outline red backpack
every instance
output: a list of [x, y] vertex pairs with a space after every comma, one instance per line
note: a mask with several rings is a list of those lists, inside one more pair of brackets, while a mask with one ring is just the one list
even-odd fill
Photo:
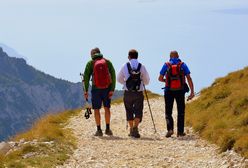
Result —
[[170, 62], [166, 62], [165, 64], [167, 65], [168, 69], [167, 68], [166, 79], [166, 87], [168, 87], [170, 91], [182, 90], [184, 89], [185, 79], [184, 72], [181, 67], [183, 63], [184, 62], [180, 62], [177, 64], [172, 65]]
[[94, 60], [93, 65], [93, 78], [94, 84], [97, 88], [102, 89], [108, 88], [111, 83], [112, 83], [110, 74], [108, 69], [107, 60], [103, 58], [99, 59]]

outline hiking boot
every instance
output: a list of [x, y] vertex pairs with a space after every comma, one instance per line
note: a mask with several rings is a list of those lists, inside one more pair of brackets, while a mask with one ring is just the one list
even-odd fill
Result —
[[103, 136], [103, 134], [102, 130], [97, 130], [95, 134], [93, 135], [96, 136]]
[[177, 137], [181, 137], [186, 136], [186, 133], [177, 133]]
[[166, 135], [165, 137], [167, 138], [171, 137], [174, 133], [173, 130], [169, 130]]
[[132, 131], [132, 132], [131, 136], [135, 138], [140, 138], [140, 135], [137, 127], [134, 127]]
[[110, 129], [106, 129], [105, 132], [106, 135], [112, 136], [113, 134], [112, 130]]

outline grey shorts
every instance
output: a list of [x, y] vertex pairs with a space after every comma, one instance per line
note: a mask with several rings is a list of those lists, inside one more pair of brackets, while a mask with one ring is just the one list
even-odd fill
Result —
[[135, 118], [139, 118], [141, 122], [143, 116], [143, 112], [144, 98], [143, 92], [139, 92], [125, 91], [124, 94], [124, 102], [126, 113], [127, 122], [128, 121], [133, 120]]

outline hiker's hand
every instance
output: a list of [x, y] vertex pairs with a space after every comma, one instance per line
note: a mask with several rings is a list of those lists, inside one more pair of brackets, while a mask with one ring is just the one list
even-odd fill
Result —
[[111, 97], [112, 99], [112, 97], [114, 93], [114, 91], [110, 91], [108, 95], [110, 99]]
[[88, 92], [84, 92], [84, 95], [85, 99], [88, 99]]
[[192, 93], [188, 96], [187, 101], [191, 100], [192, 98], [193, 100], [194, 95], [195, 97], [194, 92], [190, 92]]

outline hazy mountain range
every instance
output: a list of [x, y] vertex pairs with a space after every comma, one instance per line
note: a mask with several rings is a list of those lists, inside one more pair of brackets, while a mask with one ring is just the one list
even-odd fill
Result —
[[[83, 106], [84, 102], [81, 83], [74, 83], [56, 78], [42, 72], [27, 64], [25, 59], [12, 49], [9, 48], [0, 44], [0, 115], [0, 141], [5, 139], [21, 131], [23, 131], [30, 127], [35, 120], [48, 113], [53, 113], [66, 110], [79, 108]], [[122, 91], [116, 91], [114, 97], [114, 98], [122, 96]], [[10, 58], [3, 48], [12, 53]], [[20, 58], [16, 58], [17, 55]]]

